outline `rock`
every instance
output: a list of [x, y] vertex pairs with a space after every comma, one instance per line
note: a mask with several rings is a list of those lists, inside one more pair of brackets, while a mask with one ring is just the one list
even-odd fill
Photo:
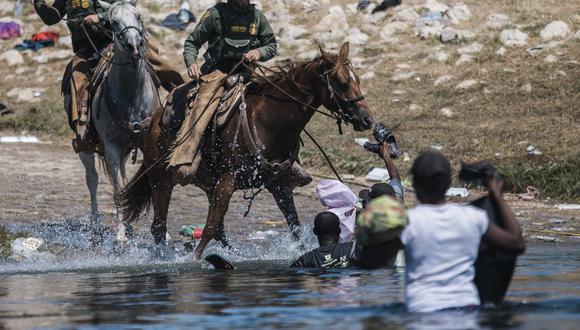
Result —
[[72, 49], [72, 39], [70, 35], [66, 36], [64, 36], [58, 39], [57, 45], [63, 48], [70, 49]]
[[509, 47], [521, 47], [527, 44], [528, 35], [516, 29], [506, 29], [501, 32], [500, 36], [500, 40], [504, 46]]
[[521, 90], [527, 93], [531, 93], [532, 89], [532, 87], [531, 83], [527, 83], [521, 87]]
[[24, 59], [20, 52], [16, 50], [12, 49], [5, 52], [1, 55], [0, 56], [0, 61], [4, 61], [9, 67], [19, 65], [24, 63]]
[[391, 80], [395, 82], [407, 80], [412, 78], [416, 76], [417, 73], [413, 71], [410, 72], [398, 74], [392, 77], [391, 76]]
[[454, 113], [450, 108], [442, 108], [441, 110], [440, 108], [440, 113], [445, 116], [447, 117], [451, 117], [455, 114]]
[[411, 111], [416, 111], [421, 110], [421, 107], [419, 105], [412, 103], [414, 104], [410, 104], [409, 109]]
[[314, 59], [317, 55], [318, 57], [318, 50], [311, 50], [309, 51], [298, 53], [297, 58], [298, 61], [308, 61]]
[[580, 30], [576, 32], [573, 37], [575, 40], [580, 40]]
[[504, 56], [507, 52], [506, 48], [502, 47], [501, 47], [494, 53], [499, 56]]
[[400, 70], [410, 69], [412, 67], [409, 64], [405, 63], [400, 63], [396, 65], [396, 68]]
[[548, 55], [544, 60], [545, 63], [554, 63], [558, 61], [558, 57], [554, 55]]
[[375, 77], [375, 73], [373, 71], [369, 71], [360, 76], [360, 79], [363, 80], [369, 80], [374, 78]]
[[72, 57], [72, 54], [70, 50], [62, 50], [50, 51], [46, 50], [48, 51], [44, 51], [40, 54], [32, 58], [35, 62], [40, 63], [47, 63], [52, 61], [68, 59], [68, 58]]
[[453, 6], [449, 11], [445, 12], [445, 15], [449, 20], [451, 24], [456, 25], [464, 21], [465, 21], [469, 20], [472, 16], [472, 14], [469, 9], [467, 5], [463, 4]]
[[277, 36], [278, 38], [283, 39], [296, 39], [307, 34], [308, 34], [308, 30], [300, 26], [290, 24], [282, 27], [281, 27]]
[[449, 59], [449, 55], [446, 53], [442, 51], [436, 51], [438, 52], [431, 53], [427, 58], [427, 60], [432, 60], [443, 63], [448, 61]]
[[43, 88], [20, 88], [16, 87], [18, 88], [14, 88], [6, 93], [6, 96], [14, 98], [18, 99], [17, 100], [17, 102], [25, 102], [38, 101], [39, 99], [34, 100], [35, 98], [36, 97], [42, 95], [42, 93], [46, 90]]
[[461, 40], [471, 40], [475, 38], [476, 36], [476, 34], [475, 33], [471, 31], [466, 29], [461, 29], [463, 30], [456, 30], [459, 35]]
[[29, 68], [26, 66], [22, 66], [24, 67], [19, 67], [13, 72], [17, 75], [21, 75], [29, 71]]
[[417, 28], [416, 32], [417, 36], [421, 39], [427, 39], [440, 36], [443, 27], [442, 23], [437, 25], [431, 26], [422, 26]]
[[346, 14], [344, 12], [341, 6], [334, 6], [330, 7], [326, 16], [322, 18], [320, 22], [314, 26], [314, 30], [325, 31], [336, 31], [340, 29], [347, 30], [349, 26]]
[[323, 45], [327, 47], [328, 48], [333, 48], [328, 44], [333, 43], [342, 42], [347, 36], [346, 32], [341, 30], [336, 30], [334, 31], [330, 30], [325, 32], [319, 33], [314, 36], [314, 40], [318, 43]]
[[455, 65], [457, 66], [468, 63], [473, 62], [474, 58], [473, 56], [466, 54], [462, 54], [458, 60], [456, 61]]
[[475, 42], [465, 47], [463, 47], [457, 50], [458, 53], [461, 54], [473, 54], [478, 53], [483, 49], [483, 45], [477, 42]]
[[440, 41], [443, 43], [459, 43], [461, 40], [459, 33], [458, 33], [454, 30], [450, 28], [446, 28], [441, 31], [441, 32], [439, 36]]
[[455, 87], [455, 89], [461, 90], [465, 90], [473, 88], [479, 85], [479, 81], [473, 79], [469, 79], [462, 82]]
[[504, 14], [503, 14], [496, 13], [489, 16], [488, 16], [486, 24], [487, 27], [494, 30], [500, 30], [506, 27], [510, 24], [510, 20], [508, 16]]
[[396, 21], [398, 22], [393, 22], [385, 25], [382, 29], [380, 33], [380, 37], [386, 39], [391, 37], [397, 33], [405, 30], [409, 28], [409, 27], [408, 23], [404, 22]]
[[350, 29], [347, 32], [347, 36], [346, 40], [350, 42], [351, 44], [356, 45], [360, 45], [358, 46], [364, 45], [368, 42], [369, 38], [370, 37], [366, 34], [362, 33], [358, 28], [355, 27]]
[[448, 75], [445, 75], [438, 78], [434, 81], [434, 85], [437, 86], [438, 86], [445, 83], [449, 81], [451, 81], [452, 77]]
[[13, 3], [9, 1], [4, 1], [0, 2], [0, 14], [5, 15], [14, 13], [13, 12]]
[[395, 8], [395, 10], [394, 14], [392, 18], [392, 21], [413, 22], [413, 23], [420, 17], [413, 7], [405, 6], [399, 6]]
[[433, 0], [427, 0], [425, 4], [421, 7], [428, 9], [430, 11], [446, 12], [447, 11], [450, 9], [447, 5], [437, 2], [439, 1]]
[[546, 26], [540, 33], [542, 40], [547, 41], [554, 39], [562, 39], [568, 37], [572, 33], [568, 26], [565, 22], [561, 21], [553, 21]]

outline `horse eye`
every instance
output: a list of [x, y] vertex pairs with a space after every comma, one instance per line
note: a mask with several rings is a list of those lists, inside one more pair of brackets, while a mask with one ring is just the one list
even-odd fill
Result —
[[338, 85], [340, 89], [344, 90], [348, 90], [349, 88], [349, 84], [347, 83], [349, 82], [339, 81]]

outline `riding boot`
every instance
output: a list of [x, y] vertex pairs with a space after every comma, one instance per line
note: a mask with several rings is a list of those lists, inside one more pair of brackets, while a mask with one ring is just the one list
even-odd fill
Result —
[[298, 162], [294, 162], [291, 171], [292, 182], [292, 186], [293, 188], [306, 186], [307, 185], [313, 181], [312, 177], [310, 176]]

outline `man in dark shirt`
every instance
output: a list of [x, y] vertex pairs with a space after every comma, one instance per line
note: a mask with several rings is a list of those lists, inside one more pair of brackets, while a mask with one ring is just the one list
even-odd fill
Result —
[[290, 266], [294, 268], [317, 268], [321, 269], [338, 268], [346, 268], [352, 266], [368, 269], [390, 267], [394, 265], [397, 253], [402, 246], [399, 238], [399, 234], [407, 224], [407, 217], [405, 209], [393, 198], [388, 196], [380, 196], [371, 200], [364, 211], [357, 218], [355, 232], [356, 241], [339, 244], [340, 226], [338, 217], [334, 213], [328, 212], [319, 213], [316, 217], [314, 223], [314, 232], [318, 238], [320, 247], [303, 255]]
[[321, 212], [316, 217], [314, 221], [314, 227], [313, 232], [318, 237], [319, 247], [303, 255], [290, 266], [294, 268], [318, 268], [322, 269], [335, 268], [347, 268], [351, 259], [354, 242], [339, 243], [340, 231], [340, 222], [338, 216], [331, 212]]

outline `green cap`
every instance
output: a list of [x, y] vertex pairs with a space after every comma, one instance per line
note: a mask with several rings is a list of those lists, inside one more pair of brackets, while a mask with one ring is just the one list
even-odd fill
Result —
[[372, 246], [387, 242], [398, 237], [401, 231], [404, 229], [408, 222], [406, 211], [393, 197], [383, 196], [374, 199], [368, 204], [366, 208], [357, 218], [356, 222], [357, 226], [355, 230], [356, 240], [364, 246]]

